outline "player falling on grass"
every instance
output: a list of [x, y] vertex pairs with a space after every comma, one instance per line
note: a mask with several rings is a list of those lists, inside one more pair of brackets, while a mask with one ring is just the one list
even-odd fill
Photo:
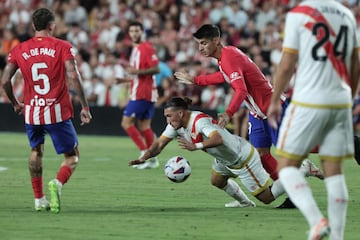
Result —
[[[194, 77], [184, 72], [177, 72], [173, 75], [181, 82], [186, 84], [209, 85], [228, 83], [233, 88], [234, 93], [229, 105], [224, 113], [219, 114], [219, 125], [224, 128], [235, 112], [240, 108], [243, 101], [250, 111], [249, 118], [249, 139], [252, 145], [256, 147], [260, 155], [262, 164], [273, 180], [278, 179], [277, 162], [271, 154], [270, 149], [272, 144], [276, 144], [277, 138], [277, 130], [273, 129], [268, 123], [266, 113], [269, 105], [272, 92], [272, 87], [255, 63], [244, 53], [234, 46], [225, 46], [221, 43], [220, 30], [216, 25], [205, 24], [198, 29], [193, 35], [195, 41], [197, 42], [200, 53], [207, 57], [212, 57], [218, 60], [219, 68], [221, 70], [211, 74], [198, 76]], [[309, 174], [321, 178], [322, 175], [314, 164], [308, 159], [304, 164], [310, 169]], [[287, 104], [285, 97], [281, 97], [284, 109]], [[286, 207], [294, 207], [291, 203], [290, 206], [282, 205]]]
[[[18, 45], [10, 52], [3, 76], [3, 87], [14, 108], [15, 113], [24, 114], [26, 131], [31, 149], [29, 160], [29, 168], [35, 200], [35, 210], [50, 210], [56, 213], [60, 211], [61, 190], [64, 184], [69, 180], [79, 161], [78, 139], [71, 120], [74, 115], [67, 82], [77, 91], [82, 107], [80, 115], [82, 124], [90, 123], [91, 117], [87, 101], [84, 95], [81, 78], [77, 68], [72, 47], [69, 43], [52, 37], [55, 26], [55, 18], [53, 13], [45, 8], [40, 8], [33, 13], [32, 18], [35, 37]], [[63, 153], [65, 158], [62, 163], [55, 179], [51, 180], [48, 185], [51, 196], [50, 205], [43, 192], [42, 162], [44, 149], [45, 134], [50, 135], [57, 154]], [[10, 80], [19, 67], [24, 79], [24, 102], [20, 103], [14, 95]]]
[[[130, 78], [118, 79], [118, 82], [122, 82], [131, 81], [129, 101], [124, 111], [121, 125], [140, 151], [140, 155], [144, 153], [151, 145], [154, 141], [154, 133], [151, 127], [151, 121], [153, 117], [155, 109], [155, 102], [157, 101], [158, 95], [155, 78], [155, 74], [159, 72], [158, 62], [159, 62], [154, 49], [149, 42], [143, 40], [143, 25], [139, 22], [136, 21], [129, 24], [128, 30], [132, 43], [133, 48], [131, 53], [130, 62], [130, 66], [126, 68], [126, 72], [130, 74]], [[135, 166], [138, 169], [155, 168], [159, 165], [158, 160], [155, 158], [143, 165]], [[137, 127], [135, 124], [137, 120]]]
[[144, 154], [143, 156], [136, 160], [130, 161], [129, 165], [143, 164], [147, 159], [151, 159], [159, 154], [172, 139], [177, 139], [181, 148], [191, 151], [202, 150], [215, 158], [212, 168], [211, 179], [211, 184], [216, 187], [223, 190], [230, 196], [236, 200], [224, 205], [227, 207], [255, 207], [255, 204], [248, 198], [235, 181], [231, 179], [238, 177], [249, 191], [259, 200], [268, 205], [279, 196], [284, 193], [284, 189], [278, 180], [274, 181], [271, 186], [271, 179], [268, 174], [262, 166], [258, 152], [248, 141], [238, 136], [232, 134], [224, 128], [220, 127], [215, 119], [202, 112], [188, 110], [191, 100], [187, 98], [174, 97], [165, 104], [164, 108], [164, 112], [168, 125], [161, 135]]
[[[341, 4], [333, 0], [325, 1], [305, 1], [290, 11], [286, 18], [282, 58], [275, 76], [274, 90], [268, 112], [269, 122], [275, 127], [281, 114], [280, 95], [289, 81], [296, 66], [296, 76], [291, 103], [286, 110], [282, 125], [280, 126], [279, 137], [276, 149], [278, 156], [279, 178], [291, 199], [305, 217], [310, 227], [308, 239], [317, 240], [328, 235], [331, 228], [330, 239], [335, 240], [344, 240], [344, 234], [349, 196], [343, 171], [343, 160], [352, 156], [354, 152], [353, 137], [352, 115], [351, 108], [360, 78], [359, 43], [356, 32], [356, 21], [352, 12]], [[319, 145], [319, 156], [324, 172], [327, 195], [327, 220], [318, 207], [307, 182], [297, 168], [315, 145]]]

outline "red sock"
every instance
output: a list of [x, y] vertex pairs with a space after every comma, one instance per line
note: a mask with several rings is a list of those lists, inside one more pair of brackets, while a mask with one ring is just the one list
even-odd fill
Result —
[[310, 152], [313, 153], [318, 153], [319, 149], [319, 146], [318, 146], [314, 147], [314, 149]]
[[34, 197], [37, 198], [42, 198], [44, 196], [43, 189], [43, 181], [42, 176], [38, 177], [31, 178], [33, 193], [34, 191]]
[[64, 185], [69, 179], [72, 174], [72, 169], [70, 167], [66, 166], [62, 166], [59, 171], [57, 175], [57, 177], [58, 181]]
[[132, 125], [133, 126], [131, 126], [124, 131], [126, 131], [128, 135], [136, 145], [139, 149], [140, 151], [144, 150], [148, 149], [147, 148], [144, 142], [140, 133], [136, 127]]
[[275, 158], [269, 153], [268, 153], [266, 154], [265, 154], [260, 157], [261, 159], [262, 164], [264, 168], [270, 175], [270, 176], [273, 180], [277, 180], [278, 178], [277, 166], [277, 162]]
[[142, 130], [142, 134], [144, 137], [147, 147], [148, 149], [151, 146], [154, 141], [154, 134], [151, 128], [149, 128], [147, 129], [143, 131]]

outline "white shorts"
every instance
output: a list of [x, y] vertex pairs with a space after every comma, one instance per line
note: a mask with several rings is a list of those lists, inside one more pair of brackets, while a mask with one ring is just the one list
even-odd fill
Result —
[[304, 107], [298, 105], [290, 104], [286, 110], [285, 115], [280, 128], [279, 135], [276, 147], [276, 153], [281, 156], [294, 160], [299, 161], [305, 158], [314, 147], [319, 146], [319, 157], [324, 160], [337, 161], [353, 156], [354, 151], [353, 140], [353, 131], [351, 109], [324, 109]]
[[233, 169], [223, 164], [215, 158], [212, 168], [216, 173], [224, 176], [235, 177], [239, 177], [242, 183], [248, 190], [251, 194], [255, 196], [263, 191], [271, 185], [271, 180], [269, 174], [265, 170], [261, 164], [260, 157], [257, 151], [255, 151], [252, 157], [242, 168], [238, 169]]

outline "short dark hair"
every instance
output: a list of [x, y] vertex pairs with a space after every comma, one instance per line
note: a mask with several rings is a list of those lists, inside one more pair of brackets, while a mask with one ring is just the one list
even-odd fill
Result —
[[36, 31], [38, 31], [45, 30], [48, 26], [51, 23], [55, 21], [55, 17], [53, 13], [53, 12], [46, 8], [40, 8], [36, 10], [35, 11], [32, 16], [32, 20]]
[[198, 38], [196, 39], [201, 39], [203, 38], [208, 39], [217, 38], [215, 37], [220, 37], [220, 30], [218, 26], [211, 24], [204, 24], [206, 25], [202, 25], [194, 34], [193, 32], [193, 37]]
[[133, 21], [129, 23], [128, 28], [129, 30], [131, 26], [136, 26], [140, 27], [141, 30], [144, 30], [143, 25], [141, 22], [137, 21]]
[[185, 98], [178, 97], [174, 97], [167, 101], [164, 107], [164, 109], [172, 107], [174, 108], [187, 110], [188, 108], [189, 110], [189, 105], [191, 105], [192, 101], [190, 98], [184, 97]]

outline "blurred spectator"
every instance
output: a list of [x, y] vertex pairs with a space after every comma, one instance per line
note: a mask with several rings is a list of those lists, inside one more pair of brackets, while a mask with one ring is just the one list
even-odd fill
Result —
[[56, 26], [54, 32], [54, 36], [61, 39], [66, 40], [68, 32], [69, 32], [69, 28], [65, 23], [60, 14], [55, 14], [55, 22]]
[[20, 42], [15, 33], [13, 29], [7, 28], [6, 27], [3, 31], [3, 38], [1, 42], [0, 40], [0, 73], [1, 73], [6, 64], [7, 56], [11, 49], [20, 43]]
[[173, 97], [177, 96], [178, 94], [175, 84], [172, 77], [164, 77], [159, 88], [158, 87], [159, 97], [156, 103], [155, 104], [156, 107], [160, 107], [162, 106], [169, 100]]
[[89, 38], [87, 33], [85, 30], [81, 29], [79, 23], [75, 22], [71, 23], [70, 31], [67, 33], [66, 40], [72, 43], [73, 46], [78, 49], [87, 49], [89, 46]]
[[112, 21], [117, 22], [124, 21], [128, 21], [132, 19], [134, 19], [135, 16], [133, 12], [128, 5], [126, 0], [112, 0], [110, 4], [110, 9], [111, 17], [110, 17]]
[[177, 41], [178, 37], [178, 33], [175, 27], [175, 23], [173, 19], [170, 18], [165, 20], [164, 27], [160, 32], [160, 38], [161, 44], [162, 44], [167, 47], [168, 47], [171, 42], [176, 41]]
[[[13, 90], [15, 97], [20, 101], [18, 102], [23, 102], [23, 94], [24, 80], [20, 70], [19, 68], [14, 75], [11, 80], [13, 86]], [[0, 88], [0, 102], [6, 103], [10, 103], [9, 99], [8, 98], [2, 88]]]
[[259, 39], [260, 33], [256, 28], [256, 24], [254, 20], [250, 19], [249, 19], [245, 27], [240, 33], [240, 39], [241, 37], [240, 45], [240, 49], [246, 53], [247, 51], [248, 53], [249, 48], [254, 45], [258, 45], [259, 43]]
[[239, 2], [240, 1], [235, 0], [231, 0], [229, 4], [231, 11], [229, 11], [230, 15], [228, 17], [229, 23], [233, 24], [237, 30], [244, 28], [249, 18], [247, 13], [241, 9]]
[[94, 74], [91, 78], [90, 84], [86, 84], [84, 87], [85, 93], [88, 100], [90, 106], [101, 106], [105, 105], [105, 99], [106, 87], [99, 76]]
[[108, 18], [102, 17], [100, 20], [100, 26], [98, 38], [98, 47], [103, 51], [106, 49], [113, 50], [115, 46], [116, 39], [118, 34], [121, 30], [118, 26], [113, 24]]
[[83, 30], [89, 30], [88, 17], [86, 9], [83, 6], [79, 5], [79, 0], [69, 0], [69, 4], [64, 5], [65, 9], [64, 10], [64, 22], [68, 25], [70, 25], [75, 22], [79, 24]]
[[224, 102], [225, 92], [223, 88], [215, 85], [209, 85], [204, 88], [201, 94], [201, 107], [205, 109], [215, 110], [217, 111], [224, 107]]
[[226, 3], [222, 0], [214, 0], [216, 1], [212, 1], [212, 7], [209, 13], [209, 18], [211, 23], [214, 24], [218, 24], [222, 18], [224, 18], [228, 19], [232, 14], [232, 10], [229, 5], [225, 4]]
[[265, 27], [268, 22], [274, 21], [275, 18], [276, 20], [276, 11], [272, 8], [271, 7], [271, 1], [261, 1], [260, 8], [255, 18], [256, 25], [256, 29], [259, 31], [260, 31], [265, 28]]
[[21, 24], [29, 25], [31, 21], [31, 17], [30, 12], [27, 8], [27, 5], [24, 3], [28, 2], [24, 0], [15, 0], [15, 4], [11, 11], [10, 15], [9, 16], [9, 20], [13, 28], [14, 27], [18, 25]]
[[[161, 61], [169, 61], [171, 58], [169, 50], [165, 44], [163, 44], [160, 38], [160, 34], [158, 33], [148, 33], [148, 40], [152, 45], [155, 48], [156, 54]], [[178, 41], [174, 41], [172, 42], [176, 42]]]
[[130, 58], [131, 50], [131, 44], [130, 40], [126, 38], [126, 34], [122, 31], [120, 31], [116, 37], [114, 52], [115, 55], [118, 60], [119, 64], [123, 66], [127, 66], [129, 63], [128, 59]]
[[83, 80], [86, 81], [90, 81], [92, 74], [92, 70], [89, 63], [88, 64], [89, 60], [90, 57], [88, 52], [83, 49], [80, 49], [75, 56], [75, 60], [76, 60], [79, 72], [82, 77]]
[[208, 16], [210, 11], [211, 3], [205, 4], [202, 2], [196, 2], [194, 8], [194, 12], [192, 15], [193, 20], [192, 21], [196, 28], [200, 27], [205, 21], [208, 21]]

